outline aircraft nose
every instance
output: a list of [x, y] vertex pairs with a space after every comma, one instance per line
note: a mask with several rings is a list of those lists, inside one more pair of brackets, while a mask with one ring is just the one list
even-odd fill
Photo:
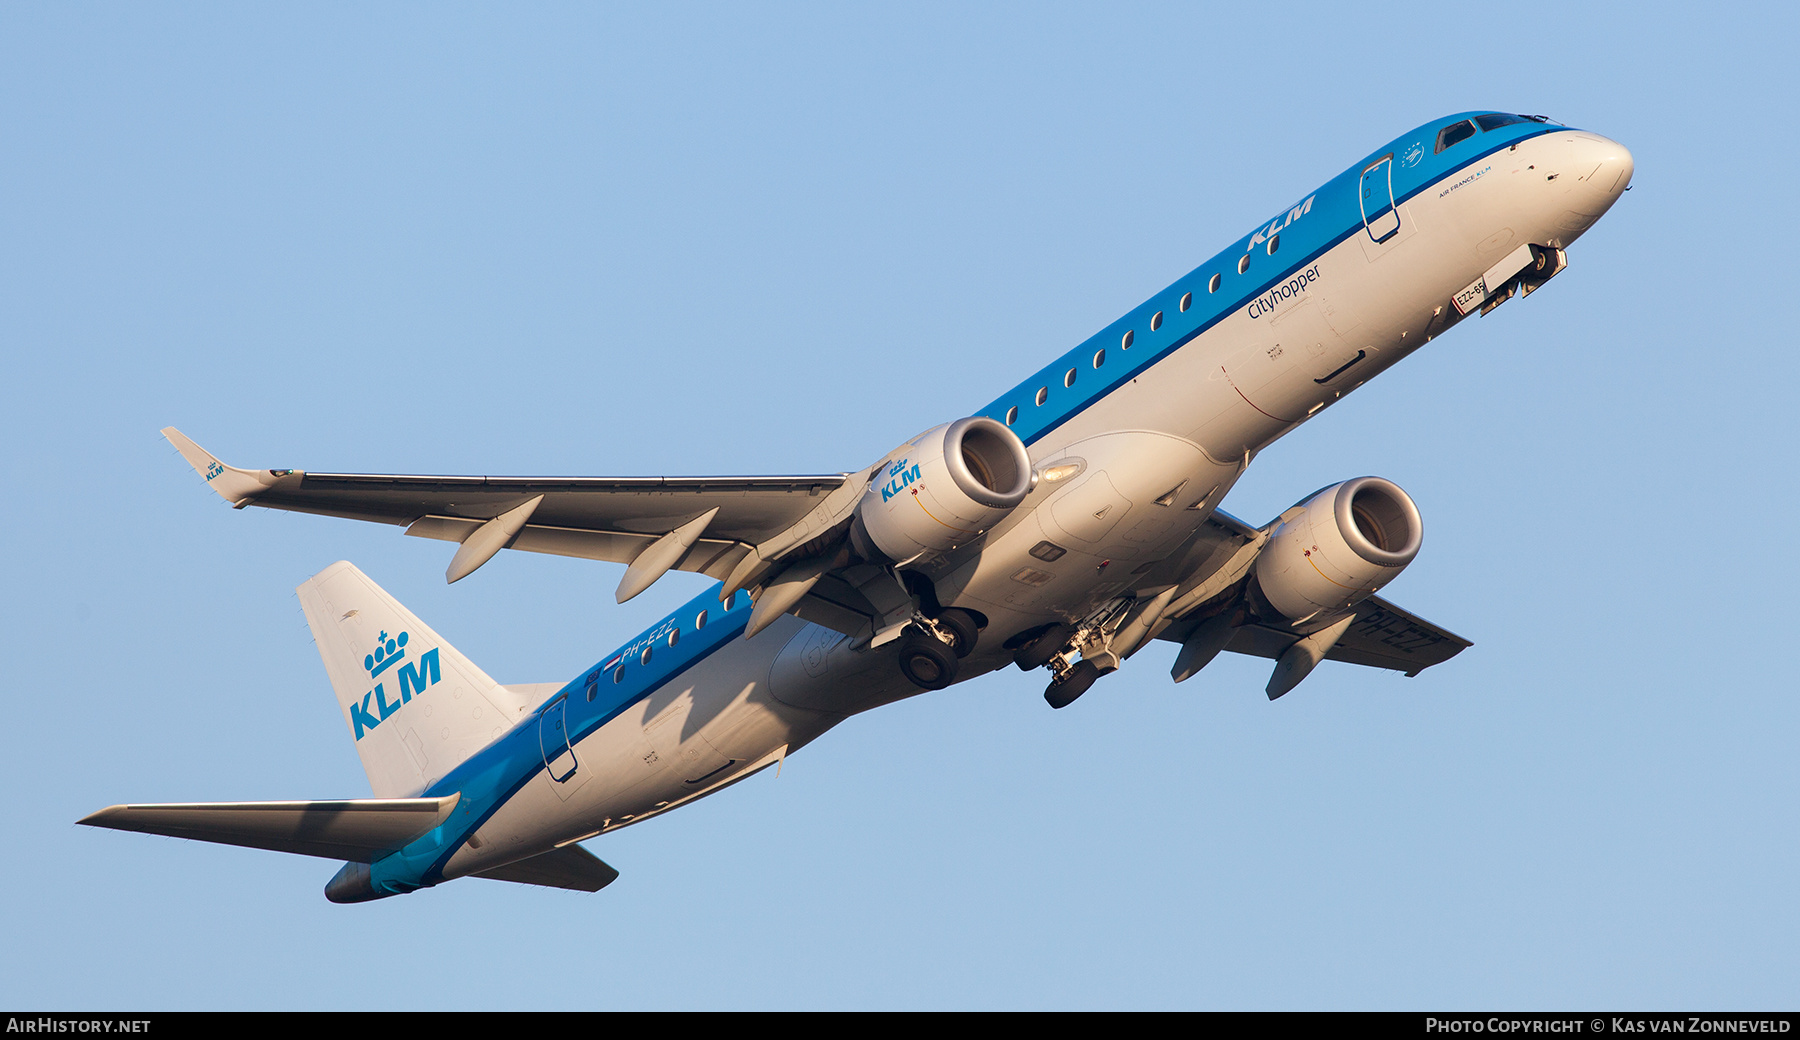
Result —
[[1598, 135], [1583, 132], [1575, 134], [1571, 142], [1574, 152], [1570, 166], [1580, 188], [1606, 205], [1611, 205], [1629, 186], [1634, 170], [1634, 161], [1631, 152], [1620, 143]]

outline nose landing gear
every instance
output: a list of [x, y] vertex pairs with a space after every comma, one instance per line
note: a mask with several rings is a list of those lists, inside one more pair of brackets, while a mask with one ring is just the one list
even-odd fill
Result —
[[1562, 249], [1532, 245], [1532, 262], [1521, 274], [1520, 280], [1523, 296], [1528, 296], [1551, 278], [1563, 271], [1568, 265], [1566, 252]]

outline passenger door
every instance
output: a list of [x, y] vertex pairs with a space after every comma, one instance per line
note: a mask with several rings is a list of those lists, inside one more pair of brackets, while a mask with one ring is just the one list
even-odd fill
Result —
[[541, 712], [539, 726], [540, 746], [548, 777], [557, 785], [566, 784], [576, 774], [578, 763], [569, 741], [566, 718], [567, 696], [560, 697]]
[[1362, 171], [1359, 196], [1365, 227], [1372, 241], [1379, 244], [1394, 236], [1400, 230], [1400, 218], [1394, 202], [1392, 186], [1393, 154], [1389, 153], [1370, 164]]

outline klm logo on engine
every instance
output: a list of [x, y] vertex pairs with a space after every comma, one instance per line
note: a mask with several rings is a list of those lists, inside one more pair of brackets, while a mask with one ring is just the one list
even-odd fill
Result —
[[920, 466], [916, 464], [910, 464], [910, 459], [904, 459], [888, 467], [889, 480], [882, 490], [882, 499], [885, 503], [909, 485], [921, 479]]
[[383, 630], [379, 635], [377, 646], [365, 658], [363, 663], [372, 680], [380, 677], [398, 665], [398, 670], [387, 676], [387, 681], [398, 681], [399, 699], [390, 702], [385, 690], [385, 682], [377, 682], [373, 689], [363, 695], [359, 704], [353, 701], [349, 708], [355, 739], [360, 741], [366, 733], [380, 725], [414, 697], [442, 680], [438, 647], [420, 654], [413, 663], [404, 663], [409, 634], [403, 631], [392, 638]]

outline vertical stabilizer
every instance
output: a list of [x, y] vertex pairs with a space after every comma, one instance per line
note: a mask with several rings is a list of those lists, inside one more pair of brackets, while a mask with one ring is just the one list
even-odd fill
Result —
[[523, 718], [528, 707], [521, 697], [502, 687], [349, 562], [335, 562], [296, 589], [349, 730], [377, 798], [414, 797]]

